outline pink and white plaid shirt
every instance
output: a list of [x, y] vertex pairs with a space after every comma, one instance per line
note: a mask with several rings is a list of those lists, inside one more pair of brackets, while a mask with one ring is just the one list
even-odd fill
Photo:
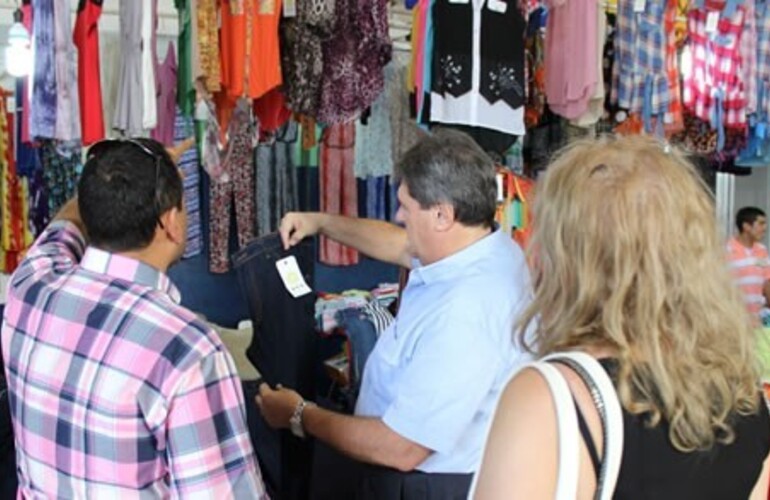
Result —
[[267, 498], [246, 426], [243, 394], [232, 359], [217, 334], [179, 304], [179, 293], [166, 275], [137, 260], [85, 246], [84, 238], [73, 224], [59, 220], [42, 233], [10, 280], [2, 330], [2, 345], [14, 427], [21, 498], [212, 498]]

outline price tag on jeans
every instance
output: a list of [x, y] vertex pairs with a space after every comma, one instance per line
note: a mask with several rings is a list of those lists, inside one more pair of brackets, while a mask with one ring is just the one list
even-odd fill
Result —
[[305, 281], [294, 256], [289, 256], [276, 262], [276, 267], [285, 287], [294, 298], [297, 298], [307, 294], [312, 291]]
[[645, 12], [646, 4], [646, 0], [634, 0], [634, 12], [637, 13], [641, 13]]

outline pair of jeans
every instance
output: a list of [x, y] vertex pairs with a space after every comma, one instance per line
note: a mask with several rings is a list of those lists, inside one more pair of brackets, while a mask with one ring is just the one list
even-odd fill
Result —
[[418, 471], [402, 472], [384, 467], [362, 464], [356, 496], [356, 500], [463, 500], [467, 498], [471, 485], [473, 474], [438, 473], [426, 473]]
[[[273, 233], [253, 240], [233, 256], [233, 266], [254, 327], [254, 338], [246, 354], [268, 384], [274, 387], [278, 383], [296, 390], [306, 399], [315, 400], [316, 379], [315, 374], [317, 339], [314, 321], [315, 294], [311, 293], [295, 299], [285, 288], [276, 267], [276, 261], [291, 255], [295, 257], [306, 282], [313, 285], [314, 253], [312, 240], [306, 240], [288, 250], [284, 250], [278, 234]], [[257, 450], [265, 481], [276, 497], [283, 499], [308, 499], [313, 453], [312, 441], [298, 439], [286, 430], [279, 431], [270, 429], [260, 415], [249, 428], [259, 446]], [[254, 397], [246, 393], [247, 405], [254, 405]]]

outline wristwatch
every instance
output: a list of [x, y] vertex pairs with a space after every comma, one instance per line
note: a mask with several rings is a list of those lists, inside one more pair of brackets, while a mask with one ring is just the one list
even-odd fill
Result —
[[289, 420], [289, 426], [292, 433], [296, 436], [300, 438], [305, 438], [306, 436], [303, 425], [303, 421], [302, 419], [305, 408], [309, 406], [314, 406], [314, 403], [309, 402], [302, 399], [296, 406], [292, 415]]

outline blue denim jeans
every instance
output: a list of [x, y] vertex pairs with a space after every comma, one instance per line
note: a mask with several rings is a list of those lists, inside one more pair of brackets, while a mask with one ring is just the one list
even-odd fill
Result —
[[[314, 254], [312, 240], [306, 240], [287, 251], [283, 249], [279, 235], [274, 233], [253, 240], [233, 256], [232, 263], [254, 327], [254, 337], [251, 345], [247, 350], [247, 355], [267, 383], [274, 387], [278, 383], [296, 390], [306, 399], [315, 400], [315, 374], [317, 339], [314, 320], [315, 293], [296, 298], [292, 297], [284, 286], [275, 265], [276, 261], [290, 255], [295, 256], [306, 281], [313, 285]], [[256, 416], [249, 419], [250, 431], [257, 445], [256, 449], [265, 481], [276, 499], [308, 499], [313, 452], [312, 441], [298, 439], [287, 431], [277, 431], [270, 428], [257, 412]], [[247, 405], [252, 411], [256, 409], [254, 401], [255, 387], [244, 387]]]

